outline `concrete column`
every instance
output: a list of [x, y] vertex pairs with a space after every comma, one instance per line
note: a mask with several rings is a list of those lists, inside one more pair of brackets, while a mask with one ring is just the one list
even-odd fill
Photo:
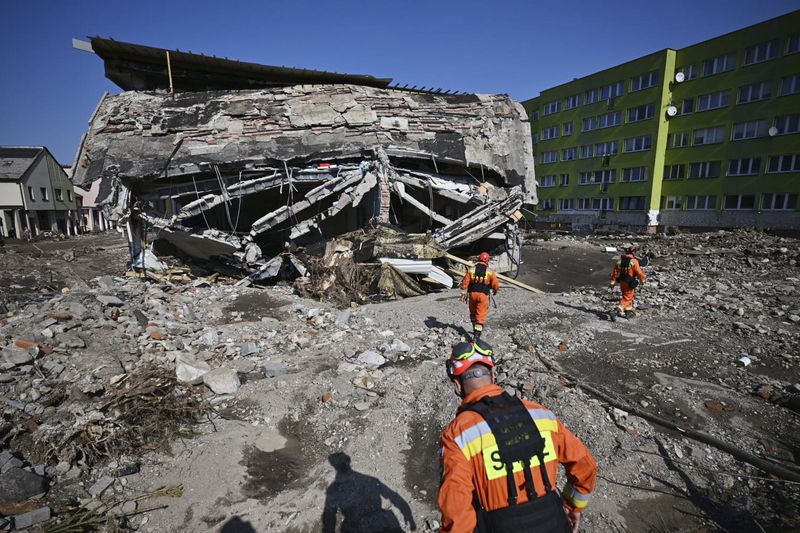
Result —
[[5, 210], [0, 210], [0, 222], [2, 226], [0, 230], [5, 238], [9, 237], [8, 225]]
[[58, 232], [58, 226], [56, 216], [54, 211], [47, 211], [48, 223], [49, 223], [50, 231], [54, 232]]
[[22, 233], [23, 229], [19, 210], [14, 210], [13, 212], [16, 237], [18, 239], [22, 239]]
[[88, 226], [88, 230], [91, 232], [95, 231], [94, 230], [94, 213], [92, 208], [85, 208], [87, 213]]
[[74, 231], [73, 224], [71, 215], [71, 211], [65, 211], [64, 214], [66, 234], [68, 236], [72, 236], [78, 234]]
[[98, 210], [98, 214], [101, 230], [105, 232], [109, 229], [108, 224], [105, 218], [102, 210]]

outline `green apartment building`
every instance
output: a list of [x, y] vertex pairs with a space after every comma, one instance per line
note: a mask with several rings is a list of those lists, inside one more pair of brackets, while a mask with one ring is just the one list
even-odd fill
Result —
[[576, 229], [607, 228], [655, 231], [660, 225], [699, 228], [747, 226], [800, 230], [800, 37], [800, 10], [795, 12], [678, 50], [666, 49], [541, 92], [538, 97], [523, 102], [531, 120], [539, 202], [535, 208], [541, 223], [569, 225]]

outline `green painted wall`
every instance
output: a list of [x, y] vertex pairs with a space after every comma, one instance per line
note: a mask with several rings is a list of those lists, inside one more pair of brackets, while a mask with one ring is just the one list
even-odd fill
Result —
[[[621, 197], [645, 196], [647, 201], [643, 211], [659, 211], [663, 196], [715, 195], [718, 210], [726, 194], [752, 194], [758, 196], [765, 192], [783, 192], [800, 193], [800, 173], [766, 174], [769, 156], [781, 154], [800, 154], [800, 134], [766, 136], [756, 139], [731, 141], [733, 124], [751, 120], [766, 119], [768, 129], [778, 116], [800, 113], [800, 93], [779, 97], [781, 78], [800, 73], [800, 53], [786, 54], [787, 40], [800, 32], [800, 10], [789, 14], [679, 50], [663, 50], [544, 91], [538, 97], [522, 102], [531, 119], [537, 179], [542, 186], [545, 176], [556, 175], [556, 187], [541, 187], [538, 191], [541, 207], [548, 199], [556, 202], [553, 210], [538, 209], [545, 215], [558, 211], [559, 199], [614, 198], [614, 210], [619, 211]], [[685, 131], [691, 136], [696, 129], [724, 126], [723, 142], [708, 145], [667, 148], [668, 135]], [[566, 110], [567, 99], [576, 93], [584, 97], [587, 90], [620, 81], [624, 81], [624, 94], [614, 99], [611, 110], [608, 99]], [[619, 141], [619, 153], [604, 161], [602, 157], [562, 161], [563, 149], [613, 140]], [[767, 81], [772, 89], [770, 98], [759, 102], [736, 104], [739, 86]], [[747, 47], [771, 40], [778, 40], [777, 57], [760, 63], [744, 66]], [[759, 173], [755, 176], [725, 176], [729, 160], [749, 156], [762, 158]], [[583, 119], [619, 110], [623, 113], [621, 125], [585, 132], [581, 132]], [[731, 90], [731, 101], [725, 108], [696, 112], [699, 96], [722, 90]], [[600, 185], [579, 185], [580, 172], [616, 168], [616, 182], [604, 188]], [[703, 61], [730, 53], [736, 53], [736, 68], [727, 72], [704, 76]], [[689, 163], [720, 160], [721, 176], [717, 178], [688, 179]], [[641, 135], [651, 135], [652, 148], [644, 152], [623, 153], [624, 139]], [[654, 117], [640, 122], [628, 123], [628, 108], [655, 103]], [[622, 168], [646, 165], [648, 178], [646, 182], [622, 183]], [[631, 93], [632, 78], [652, 71], [658, 72], [658, 83], [653, 87]], [[667, 108], [674, 104], [680, 108], [683, 99], [693, 98], [694, 112], [669, 118]], [[683, 180], [662, 180], [665, 165], [685, 165]], [[674, 80], [676, 71], [685, 69], [693, 64], [697, 72], [696, 78], [679, 83]], [[543, 130], [558, 125], [561, 135], [557, 138], [546, 140], [542, 138]], [[558, 151], [558, 163], [542, 163], [542, 153]], [[560, 111], [547, 115], [543, 112], [551, 102], [560, 102]], [[563, 125], [570, 121], [573, 127], [573, 135], [563, 136]], [[569, 186], [559, 186], [561, 174], [569, 174]]]

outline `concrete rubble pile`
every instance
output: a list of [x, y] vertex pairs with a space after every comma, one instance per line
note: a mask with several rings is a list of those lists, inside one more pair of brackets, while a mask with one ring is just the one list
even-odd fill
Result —
[[408, 233], [432, 232], [433, 241], [446, 250], [481, 242], [493, 247], [511, 237], [523, 203], [536, 203], [536, 195], [529, 127], [524, 109], [505, 95], [428, 94], [350, 85], [307, 85], [252, 91], [216, 91], [189, 93], [130, 92], [104, 97], [90, 121], [90, 128], [79, 151], [73, 178], [77, 185], [102, 179], [101, 195], [110, 217], [130, 229], [134, 264], [150, 259], [142, 247], [145, 228], [151, 228], [185, 254], [195, 258], [216, 258], [251, 273], [265, 267], [276, 255], [290, 248], [332, 238], [355, 229], [391, 224]]

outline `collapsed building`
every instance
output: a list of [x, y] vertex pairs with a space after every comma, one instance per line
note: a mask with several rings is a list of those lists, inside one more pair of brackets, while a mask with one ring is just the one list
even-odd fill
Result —
[[128, 91], [103, 97], [91, 118], [77, 155], [73, 179], [79, 186], [100, 179], [102, 203], [109, 218], [127, 228], [135, 264], [148, 265], [142, 243], [149, 228], [187, 255], [205, 259], [216, 258], [249, 270], [263, 268], [278, 253], [361, 229], [388, 224], [407, 234], [424, 234], [443, 251], [472, 245], [518, 247], [517, 223], [523, 203], [537, 202], [527, 113], [506, 95], [468, 94], [390, 86], [390, 79], [263, 66], [94, 38], [89, 47], [105, 60], [107, 76]]

